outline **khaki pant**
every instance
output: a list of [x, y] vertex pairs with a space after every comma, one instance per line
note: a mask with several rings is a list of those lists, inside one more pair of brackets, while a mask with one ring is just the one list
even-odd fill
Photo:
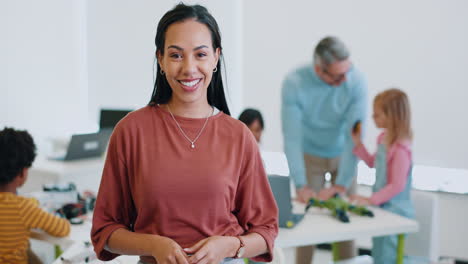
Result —
[[[318, 193], [325, 185], [325, 174], [330, 172], [332, 184], [334, 184], [337, 176], [339, 158], [323, 158], [306, 154], [304, 154], [304, 159], [305, 163], [308, 186]], [[304, 246], [296, 248], [296, 264], [310, 264], [313, 257], [314, 246]], [[345, 241], [343, 242], [337, 243], [339, 259], [347, 259], [356, 256], [356, 251], [354, 241]], [[355, 178], [352, 184], [347, 191], [347, 194], [355, 194], [357, 186]]]

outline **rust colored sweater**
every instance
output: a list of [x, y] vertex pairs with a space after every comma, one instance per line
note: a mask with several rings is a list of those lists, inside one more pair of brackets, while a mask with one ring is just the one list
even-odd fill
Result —
[[[189, 247], [205, 238], [216, 235], [233, 236], [255, 232], [261, 235], [267, 243], [269, 253], [253, 258], [258, 261], [270, 261], [272, 257], [273, 244], [278, 232], [277, 217], [278, 213], [276, 204], [269, 185], [256, 142], [252, 134], [244, 124], [221, 112], [209, 118], [207, 125], [192, 150], [189, 141], [185, 138], [168, 112], [159, 106], [148, 106], [129, 114], [117, 125], [111, 137], [93, 218], [92, 239], [98, 257], [102, 260], [109, 260], [119, 256], [103, 249], [109, 237], [116, 229], [123, 228], [139, 233], [155, 234], [171, 238], [184, 248]], [[204, 124], [205, 118], [198, 119], [175, 117], [190, 139], [194, 139]], [[153, 257], [141, 257], [144, 262], [155, 262]]]

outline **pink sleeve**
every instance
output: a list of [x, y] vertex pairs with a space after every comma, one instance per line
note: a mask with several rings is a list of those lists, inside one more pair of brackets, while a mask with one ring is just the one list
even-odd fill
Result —
[[367, 150], [363, 144], [360, 145], [355, 147], [354, 146], [353, 153], [362, 160], [371, 168], [375, 167], [374, 166], [375, 156], [375, 154], [370, 154]]
[[392, 157], [387, 161], [387, 182], [386, 186], [377, 192], [372, 195], [370, 199], [372, 204], [377, 205], [383, 204], [391, 199], [404, 190], [407, 182], [408, 178], [409, 171], [411, 167], [411, 152], [407, 149], [400, 145], [394, 146], [395, 150]]
[[[370, 168], [374, 168], [376, 166], [374, 166], [376, 154], [370, 154], [367, 150], [363, 144], [354, 147], [353, 152], [353, 153], [367, 164]], [[382, 144], [385, 136], [385, 134], [384, 132], [380, 134], [377, 139], [377, 145]]]

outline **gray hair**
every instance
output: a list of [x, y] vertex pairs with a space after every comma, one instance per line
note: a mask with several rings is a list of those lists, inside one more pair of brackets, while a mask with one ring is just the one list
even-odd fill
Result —
[[321, 66], [326, 66], [338, 61], [342, 61], [348, 59], [350, 55], [350, 52], [342, 41], [335, 37], [329, 36], [322, 39], [317, 45], [315, 49], [314, 56], [314, 64]]

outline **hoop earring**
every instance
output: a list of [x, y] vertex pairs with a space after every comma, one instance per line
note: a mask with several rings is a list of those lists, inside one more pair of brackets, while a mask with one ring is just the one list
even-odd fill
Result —
[[216, 71], [218, 70], [216, 66], [214, 70], [212, 71], [214, 72], [218, 72]]
[[160, 74], [163, 75], [164, 75], [165, 72], [161, 69], [160, 70]]

